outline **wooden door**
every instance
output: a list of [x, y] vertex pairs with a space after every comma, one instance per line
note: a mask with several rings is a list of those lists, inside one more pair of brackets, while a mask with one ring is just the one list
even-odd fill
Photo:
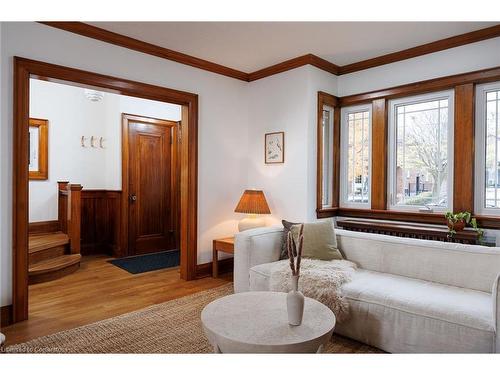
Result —
[[176, 141], [176, 122], [161, 120], [142, 119], [136, 115], [128, 119], [128, 149], [129, 153], [128, 168], [129, 183], [128, 190], [129, 197], [128, 214], [129, 254], [134, 255], [169, 250], [177, 248], [176, 232], [178, 209], [177, 200]]

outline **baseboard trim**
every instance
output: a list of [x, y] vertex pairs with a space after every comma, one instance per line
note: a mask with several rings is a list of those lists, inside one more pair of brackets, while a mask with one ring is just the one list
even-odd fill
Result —
[[[196, 278], [212, 277], [212, 262], [207, 262], [209, 263], [198, 264], [196, 268]], [[219, 274], [233, 271], [233, 258], [223, 259], [218, 261]]]
[[13, 322], [13, 306], [11, 305], [1, 306], [0, 321], [0, 327], [4, 327], [12, 324]]
[[83, 256], [94, 255], [98, 255], [102, 254], [111, 256], [115, 256], [116, 252], [115, 246], [112, 245], [108, 243], [82, 243], [81, 246], [81, 255]]

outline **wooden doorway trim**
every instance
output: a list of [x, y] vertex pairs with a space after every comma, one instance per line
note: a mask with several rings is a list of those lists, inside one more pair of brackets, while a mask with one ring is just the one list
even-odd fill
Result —
[[18, 57], [14, 57], [14, 73], [13, 144], [13, 283], [12, 291], [13, 311], [13, 321], [16, 322], [28, 319], [28, 166], [28, 154], [29, 82], [30, 78], [34, 78], [86, 87], [90, 87], [109, 92], [182, 105], [182, 110], [180, 156], [181, 173], [180, 180], [180, 196], [181, 216], [180, 221], [181, 279], [190, 280], [196, 278], [197, 248], [197, 180], [198, 139], [198, 96], [195, 94], [81, 70]]
[[129, 189], [130, 183], [129, 172], [130, 174], [129, 133], [129, 121], [163, 126], [172, 128], [172, 159], [171, 192], [173, 192], [174, 199], [172, 201], [177, 206], [170, 212], [174, 212], [174, 217], [171, 218], [176, 232], [175, 236], [177, 245], [179, 247], [179, 223], [178, 216], [180, 205], [178, 204], [179, 199], [177, 191], [178, 185], [177, 179], [180, 168], [178, 157], [179, 153], [180, 138], [178, 128], [180, 122], [170, 120], [160, 119], [138, 115], [122, 113], [122, 196], [121, 237], [120, 242], [121, 250], [123, 255], [134, 255], [130, 252], [129, 243], [129, 208], [130, 204], [129, 197], [130, 193]]

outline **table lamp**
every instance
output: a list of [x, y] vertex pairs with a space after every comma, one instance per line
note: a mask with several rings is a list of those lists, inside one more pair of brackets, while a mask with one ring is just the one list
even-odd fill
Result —
[[248, 216], [240, 221], [238, 225], [239, 232], [246, 230], [265, 226], [265, 220], [261, 215], [271, 213], [264, 194], [262, 190], [245, 190], [234, 212], [248, 214]]

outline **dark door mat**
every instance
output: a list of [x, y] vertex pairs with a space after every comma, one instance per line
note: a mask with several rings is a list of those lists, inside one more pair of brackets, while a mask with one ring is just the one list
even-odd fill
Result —
[[157, 270], [179, 266], [180, 262], [180, 250], [171, 250], [167, 251], [142, 255], [110, 260], [108, 262], [118, 267], [123, 269], [132, 274], [137, 274]]

